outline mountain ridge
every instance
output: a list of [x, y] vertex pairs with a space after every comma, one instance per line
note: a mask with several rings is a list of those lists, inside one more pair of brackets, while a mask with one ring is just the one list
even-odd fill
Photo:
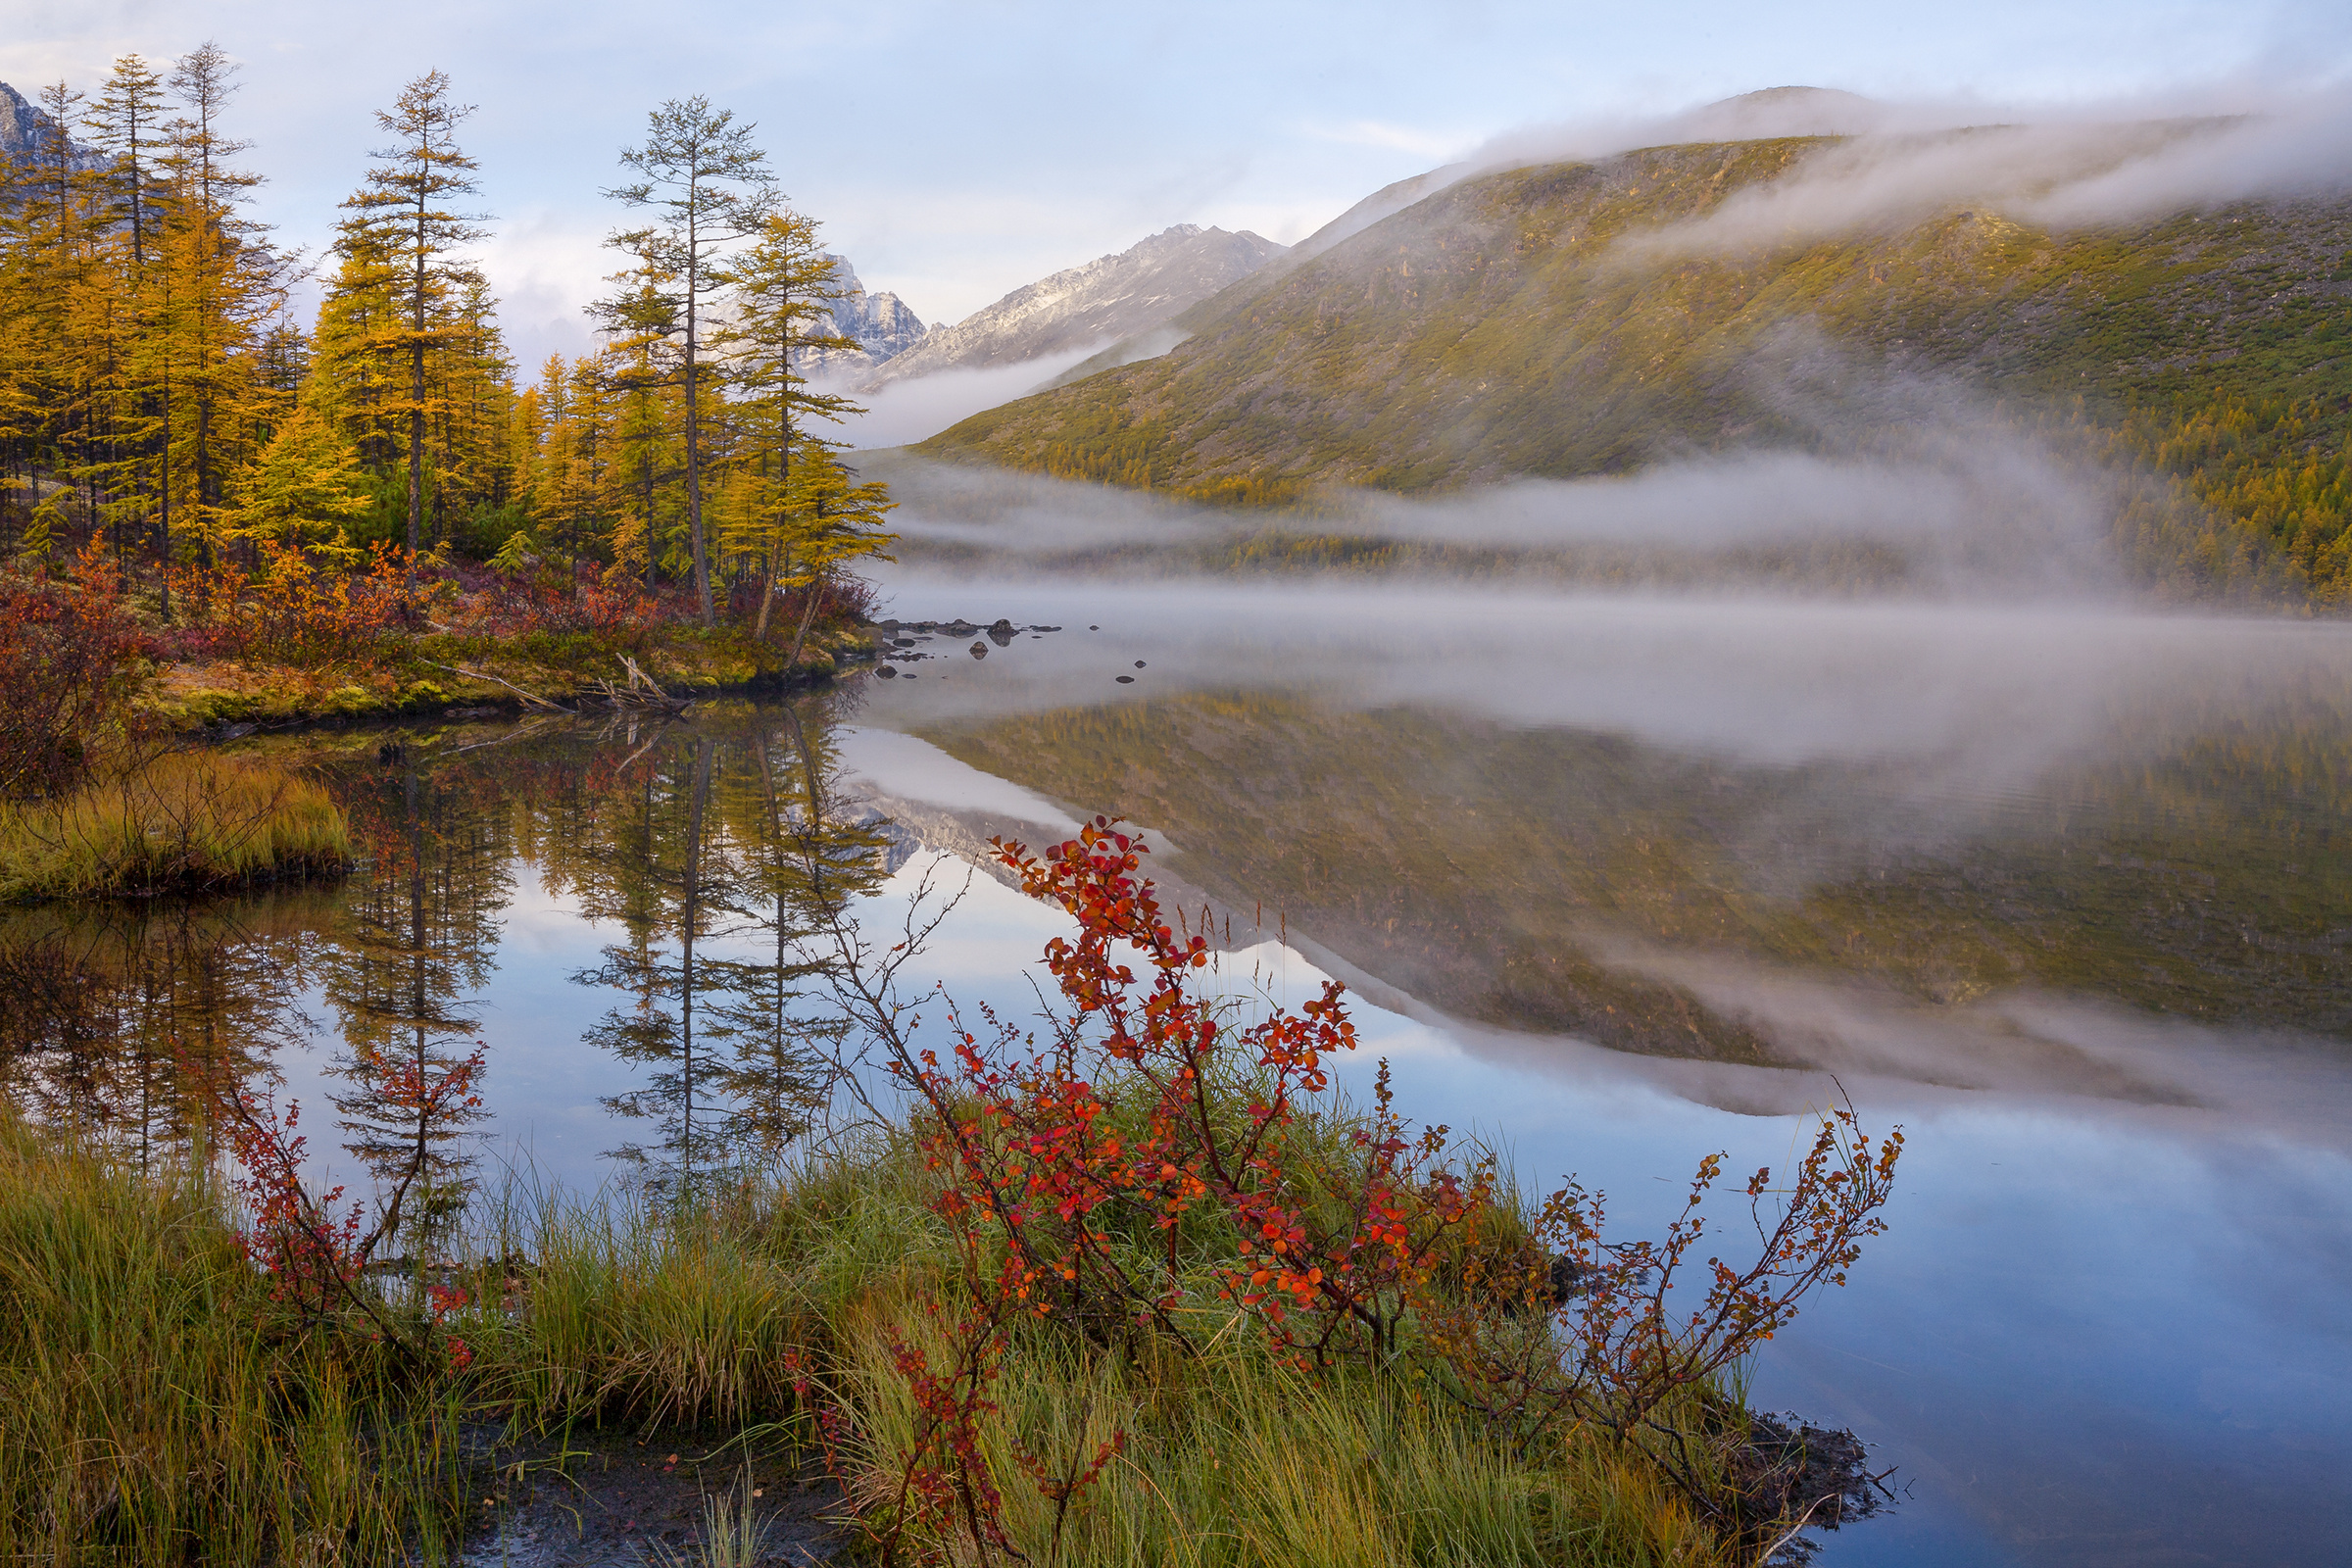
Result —
[[[2083, 418], [2182, 478], [2206, 470], [2178, 430], [2128, 427], [2149, 409], [2185, 427], [2240, 418], [2229, 404], [2304, 410], [2258, 416], [2289, 478], [2352, 437], [2352, 358], [2341, 306], [2352, 299], [2352, 201], [2249, 202], [2134, 223], [2062, 229], [1957, 203], [1888, 221], [1749, 247], [1643, 253], [1641, 244], [1753, 208], [1840, 143], [1838, 138], [1785, 137], [1642, 149], [1607, 158], [1508, 169], [1452, 180], [1299, 263], [1224, 293], [1177, 318], [1192, 335], [1173, 351], [974, 416], [917, 448], [927, 454], [1233, 501], [1281, 501], [1331, 482], [1408, 492], [1464, 487], [1521, 475], [1563, 477], [1629, 471], [1681, 453], [1820, 443], [1819, 410], [1792, 406], [1834, 382], [1846, 418], [1879, 382], [1937, 381], [1979, 395], [2050, 407], [2085, 399]], [[2340, 458], [2289, 497], [2235, 503], [2209, 485], [2198, 494], [2291, 550], [2313, 581], [2352, 582]]]
[[907, 352], [894, 357], [854, 387], [871, 392], [901, 379], [952, 369], [993, 369], [1153, 331], [1176, 316], [1283, 255], [1286, 248], [1251, 232], [1178, 223], [1120, 252], [1108, 254], [1022, 286], [956, 323], [933, 330]]

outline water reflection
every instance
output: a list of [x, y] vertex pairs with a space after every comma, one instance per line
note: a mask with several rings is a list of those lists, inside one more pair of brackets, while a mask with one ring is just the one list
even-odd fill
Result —
[[[608, 1054], [613, 1066], [566, 1073], [616, 1118], [622, 1136], [605, 1150], [659, 1189], [779, 1155], [829, 1092], [824, 1066], [843, 1028], [802, 940], [887, 874], [892, 831], [868, 807], [844, 799], [831, 748], [837, 698], [761, 710], [742, 706], [698, 724], [452, 726], [334, 743], [313, 761], [350, 818], [361, 863], [343, 884], [213, 901], [53, 907], [0, 913], [0, 1090], [27, 1115], [152, 1160], [209, 1146], [210, 1108], [228, 1086], [286, 1081], [301, 1099], [319, 1172], [391, 1181], [417, 1168], [394, 1245], [431, 1250], [484, 1181], [486, 1123], [527, 1117], [536, 1095], [501, 1083], [515, 1051], [549, 1040]], [[552, 913], [597, 943], [567, 974], [594, 1013], [574, 1018], [561, 1004], [518, 1015], [500, 995], [509, 930]], [[484, 1102], [430, 1102], [416, 1091], [479, 1053]], [[556, 1176], [594, 1184], [598, 1172], [566, 1154]], [[333, 1111], [331, 1145], [317, 1126], [319, 1101]]]
[[[1258, 640], [1243, 617], [1126, 631], [1115, 650], [1027, 639], [850, 700], [714, 708], [689, 723], [469, 725], [304, 741], [368, 849], [347, 883], [228, 900], [0, 914], [0, 1090], [29, 1113], [150, 1160], [205, 1145], [215, 1088], [269, 1077], [341, 1125], [305, 1121], [338, 1177], [424, 1149], [437, 1193], [410, 1221], [420, 1246], [467, 1187], [494, 1187], [516, 1162], [577, 1188], [624, 1174], [669, 1191], [770, 1158], [808, 1133], [838, 1023], [802, 939], [848, 908], [894, 925], [916, 880], [907, 834], [967, 854], [995, 826], [1037, 840], [1080, 810], [1125, 809], [1181, 847], [1167, 865], [1237, 917], [1293, 939], [1234, 956], [1303, 995], [1306, 956], [1366, 984], [1365, 1055], [1392, 1054], [1410, 1110], [1496, 1137], [1533, 1183], [1573, 1171], [1611, 1190], [1631, 1222], [1676, 1192], [1696, 1152], [1728, 1147], [1736, 1169], [1784, 1161], [1792, 1124], [1773, 1114], [1820, 1098], [1833, 1065], [1875, 1116], [1914, 1128], [1894, 1234], [1759, 1365], [1761, 1398], [1854, 1425], [1917, 1485], [1912, 1506], [1833, 1544], [1828, 1562], [2318, 1561], [2351, 1527], [2344, 1260], [2352, 1251], [2345, 910], [2352, 907], [2352, 696], [2336, 642], [2287, 657], [2267, 628], [2242, 647], [2209, 627], [2160, 703], [2141, 680], [2083, 681], [2000, 727], [2020, 658], [1882, 747], [1822, 743], [1804, 691], [1613, 723], [1596, 647], [1570, 691], [1434, 701], [1493, 666], [1432, 666], [1354, 686], [1293, 650], [1301, 611]], [[1025, 1017], [1026, 972], [1059, 916], [981, 880], [912, 980]], [[403, 1119], [397, 1079], [486, 1051], [484, 1121]], [[1139, 657], [1157, 684], [1142, 698], [1103, 700]], [[909, 613], [1021, 609], [964, 594]], [[2062, 745], [2050, 714], [2104, 715]]]

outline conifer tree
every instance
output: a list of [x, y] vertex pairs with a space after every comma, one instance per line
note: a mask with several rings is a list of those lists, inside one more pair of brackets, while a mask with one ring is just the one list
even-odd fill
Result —
[[127, 225], [135, 265], [143, 269], [151, 209], [150, 195], [154, 156], [162, 136], [161, 119], [165, 108], [164, 79], [135, 53], [119, 58], [100, 96], [84, 121], [98, 146], [114, 156], [106, 184], [112, 219]]
[[685, 502], [696, 590], [705, 624], [715, 622], [704, 520], [701, 348], [707, 302], [725, 283], [720, 259], [728, 248], [761, 231], [778, 199], [763, 154], [751, 140], [754, 124], [735, 125], [731, 112], [713, 111], [706, 97], [667, 101], [649, 116], [649, 134], [643, 147], [622, 150], [621, 163], [642, 177], [605, 193], [631, 208], [650, 209], [652, 222], [616, 232], [607, 242], [640, 258], [662, 300], [673, 308], [662, 334], [677, 338], [683, 403]]
[[172, 122], [160, 165], [168, 177], [168, 196], [157, 224], [155, 300], [141, 325], [141, 353], [157, 387], [165, 450], [162, 497], [167, 519], [173, 494], [184, 496], [182, 531], [195, 534], [208, 555], [216, 555], [232, 532], [231, 479], [259, 451], [278, 402], [262, 381], [256, 346], [283, 300], [277, 258], [260, 240], [261, 227], [236, 210], [260, 179], [226, 162], [250, 144], [224, 136], [220, 118], [234, 89], [234, 68], [217, 45], [209, 43], [175, 63], [171, 84], [187, 114]]
[[383, 161], [368, 171], [366, 185], [343, 204], [355, 215], [344, 222], [338, 246], [347, 259], [389, 274], [373, 280], [399, 304], [399, 320], [377, 328], [377, 344], [396, 351], [407, 364], [407, 389], [399, 411], [406, 415], [408, 486], [407, 542], [412, 553], [421, 550], [426, 435], [429, 413], [427, 366], [431, 352], [465, 329], [448, 321], [444, 302], [479, 277], [471, 264], [454, 255], [459, 248], [483, 236], [480, 214], [458, 211], [451, 203], [478, 192], [477, 164], [459, 149], [455, 131], [475, 110], [450, 100], [448, 75], [435, 69], [406, 84], [392, 112], [376, 114], [378, 127], [394, 140], [371, 156]]
[[843, 296], [836, 260], [818, 249], [816, 221], [786, 210], [770, 216], [760, 238], [723, 275], [731, 290], [732, 318], [715, 336], [714, 345], [729, 355], [732, 380], [747, 395], [738, 415], [746, 435], [744, 459], [749, 467], [732, 547], [758, 557], [762, 580], [756, 634], [764, 637], [779, 572], [791, 551], [793, 454], [811, 417], [834, 419], [862, 411], [842, 396], [812, 391], [797, 368], [812, 352], [855, 350], [858, 345], [835, 330], [827, 303]]
[[361, 554], [340, 542], [343, 522], [369, 505], [368, 479], [353, 446], [329, 421], [309, 409], [298, 409], [282, 421], [245, 479], [234, 530], [243, 537], [277, 541], [289, 549], [320, 549], [349, 558]]

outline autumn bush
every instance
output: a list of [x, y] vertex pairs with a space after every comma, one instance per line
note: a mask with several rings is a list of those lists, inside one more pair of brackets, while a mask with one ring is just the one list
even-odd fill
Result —
[[[1737, 1555], [1764, 1555], [1807, 1522], [1833, 1524], [1862, 1501], [1849, 1466], [1825, 1493], [1801, 1453], [1764, 1452], [1722, 1376], [1792, 1317], [1805, 1295], [1843, 1276], [1881, 1221], [1902, 1140], [1870, 1138], [1846, 1109], [1824, 1118], [1810, 1152], [1782, 1184], [1761, 1170], [1746, 1185], [1754, 1258], [1694, 1262], [1721, 1156], [1702, 1160], [1683, 1214], [1655, 1241], [1609, 1237], [1601, 1198], [1571, 1185], [1531, 1209], [1501, 1184], [1491, 1156], [1398, 1115], [1383, 1064], [1371, 1107], [1352, 1113], [1331, 1100], [1329, 1067], [1355, 1040], [1339, 984], [1298, 1008], [1241, 1006], [1206, 984], [1207, 936], [1181, 929], [1140, 873], [1145, 845], [1100, 818], [1043, 856], [1000, 843], [998, 860], [1029, 894], [1061, 906], [1077, 928], [1045, 954], [1061, 1004], [1042, 1031], [955, 1026], [948, 1059], [915, 1041], [889, 1007], [865, 1016], [913, 1110], [907, 1137], [934, 1183], [926, 1200], [941, 1238], [906, 1307], [858, 1339], [851, 1369], [804, 1388], [884, 1561], [1098, 1560], [1087, 1495], [1119, 1472], [1144, 1435], [1128, 1417], [1140, 1382], [1210, 1363], [1216, 1399], [1267, 1379], [1353, 1408], [1436, 1404], [1424, 1441], [1573, 1491], [1610, 1468], [1673, 1497], [1662, 1513]], [[1018, 1415], [1042, 1360], [1080, 1392], [1047, 1419]], [[1704, 1298], [1687, 1308], [1670, 1293], [1696, 1266]], [[1278, 1479], [1245, 1467], [1231, 1484], [1248, 1492]], [[1552, 1560], [1534, 1548], [1460, 1560]]]
[[121, 721], [147, 642], [122, 603], [120, 579], [94, 548], [84, 552], [74, 576], [64, 581], [0, 570], [0, 800], [51, 797], [71, 790], [87, 775], [95, 750]]
[[389, 546], [378, 544], [364, 569], [354, 571], [302, 551], [265, 540], [257, 548], [254, 566], [226, 561], [173, 572], [173, 597], [179, 624], [164, 637], [166, 651], [180, 659], [258, 659], [292, 664], [335, 664], [360, 660], [375, 648], [386, 632], [409, 623], [419, 612], [421, 597], [411, 559]]

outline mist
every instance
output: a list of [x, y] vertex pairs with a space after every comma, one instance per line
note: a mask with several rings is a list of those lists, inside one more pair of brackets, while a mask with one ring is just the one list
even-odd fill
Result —
[[2352, 87], [2225, 83], [2066, 105], [1966, 98], [1881, 101], [1831, 89], [1776, 89], [1657, 117], [1582, 121], [1525, 127], [1494, 138], [1444, 172], [1451, 179], [1538, 163], [1597, 160], [1642, 147], [1787, 137], [1839, 137], [1778, 181], [1736, 192], [1703, 219], [1645, 232], [1625, 242], [1635, 256], [1746, 248], [1903, 223], [1959, 206], [1986, 207], [2016, 220], [2059, 228], [2138, 221], [2255, 200], [2333, 197], [2352, 191]]
[[2132, 594], [2132, 564], [2121, 558], [2110, 525], [2132, 480], [2071, 461], [1986, 410], [1962, 388], [1923, 376], [1855, 374], [1840, 356], [1789, 334], [1756, 373], [1780, 415], [1808, 444], [1688, 456], [1624, 475], [1518, 479], [1469, 490], [1414, 497], [1327, 485], [1294, 509], [1242, 514], [1129, 489], [884, 454], [869, 463], [901, 503], [891, 521], [919, 560], [936, 553], [1082, 571], [1186, 573], [1229, 563], [1292, 537], [1405, 546], [1388, 569], [1601, 580], [1616, 583], [1809, 593], [1893, 593], [1926, 598], [2126, 599]]
[[834, 434], [858, 450], [894, 448], [919, 442], [977, 413], [1033, 393], [1065, 370], [1083, 362], [1104, 346], [1094, 343], [1007, 366], [974, 369], [953, 369], [888, 383], [873, 391], [853, 390], [850, 375], [820, 381], [815, 390], [845, 395], [864, 410], [841, 420]]

